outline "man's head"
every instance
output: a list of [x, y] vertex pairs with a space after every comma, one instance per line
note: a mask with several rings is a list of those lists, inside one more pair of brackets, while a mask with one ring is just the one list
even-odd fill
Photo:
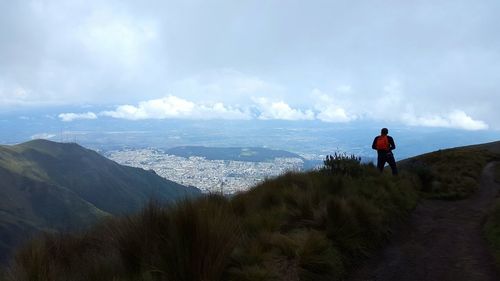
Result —
[[387, 135], [388, 133], [388, 129], [386, 128], [382, 128], [381, 131], [382, 136], [383, 135]]

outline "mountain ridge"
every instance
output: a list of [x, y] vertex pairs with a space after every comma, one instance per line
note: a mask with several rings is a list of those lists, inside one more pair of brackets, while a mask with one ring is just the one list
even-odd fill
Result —
[[[65, 231], [86, 228], [104, 217], [131, 213], [141, 209], [148, 200], [157, 200], [161, 202], [170, 202], [187, 197], [196, 196], [200, 193], [196, 188], [183, 186], [160, 177], [154, 173], [138, 168], [123, 166], [75, 143], [60, 143], [44, 140], [34, 140], [25, 143], [9, 146], [4, 145], [0, 146], [0, 211], [4, 215], [0, 215], [0, 247], [4, 247], [2, 253], [8, 252], [6, 245], [17, 245], [39, 231]], [[19, 232], [24, 234], [19, 239], [15, 238]], [[0, 255], [0, 260], [5, 259], [7, 255]]]
[[187, 158], [194, 156], [203, 157], [209, 160], [226, 160], [239, 161], [260, 162], [272, 160], [276, 158], [286, 157], [287, 158], [297, 158], [305, 160], [302, 156], [288, 151], [272, 149], [261, 147], [218, 147], [196, 146], [178, 146], [166, 150], [165, 152], [169, 154]]

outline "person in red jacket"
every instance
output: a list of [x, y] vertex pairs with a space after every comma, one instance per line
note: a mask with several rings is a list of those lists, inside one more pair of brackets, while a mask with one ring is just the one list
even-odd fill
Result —
[[381, 131], [381, 135], [377, 136], [374, 140], [372, 145], [372, 149], [377, 150], [378, 157], [377, 162], [377, 167], [382, 173], [386, 162], [388, 163], [392, 171], [392, 175], [397, 175], [398, 171], [393, 153], [392, 152], [396, 147], [394, 140], [391, 136], [388, 136], [388, 129], [384, 127]]

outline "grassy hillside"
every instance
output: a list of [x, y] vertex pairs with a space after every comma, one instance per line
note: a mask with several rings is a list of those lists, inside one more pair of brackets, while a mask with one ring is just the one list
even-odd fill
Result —
[[[423, 181], [423, 189], [424, 193], [427, 197], [451, 199], [458, 199], [463, 198], [471, 194], [477, 189], [481, 172], [486, 163], [492, 161], [497, 161], [495, 177], [497, 182], [500, 183], [500, 141], [439, 151], [402, 161], [401, 165], [416, 173]], [[491, 210], [483, 228], [484, 234], [497, 261], [497, 265], [500, 270], [500, 200], [497, 200], [496, 206]]]
[[458, 199], [467, 197], [476, 190], [479, 184], [479, 177], [484, 166], [491, 161], [500, 160], [500, 141], [487, 144], [441, 150], [400, 161], [399, 164], [402, 168], [410, 171], [418, 175], [422, 180], [424, 185], [423, 190], [427, 197], [446, 199]]
[[[379, 173], [372, 165], [362, 165], [354, 158], [345, 158], [331, 162], [327, 169], [302, 173], [288, 173], [277, 178], [268, 180], [246, 192], [229, 199], [215, 195], [178, 203], [169, 207], [153, 203], [138, 214], [119, 218], [111, 218], [87, 231], [70, 235], [49, 234], [32, 242], [17, 253], [8, 271], [7, 280], [53, 281], [64, 280], [175, 280], [181, 281], [216, 280], [341, 280], [364, 258], [372, 254], [386, 241], [395, 225], [404, 220], [416, 205], [421, 194], [426, 197], [461, 198], [475, 191], [481, 170], [486, 162], [498, 159], [498, 153], [490, 147], [468, 147], [440, 151], [409, 159], [400, 163], [402, 173], [397, 177]], [[499, 224], [499, 215], [491, 217]]]
[[[496, 259], [497, 266], [500, 270], [500, 199], [497, 199], [496, 205], [491, 212], [484, 226], [484, 233], [492, 249], [492, 252]], [[497, 163], [495, 170], [495, 176], [496, 182], [500, 184], [500, 163]]]
[[44, 238], [36, 240], [18, 253], [10, 270], [10, 280], [185, 280], [341, 280], [360, 258], [370, 255], [388, 236], [395, 223], [405, 218], [417, 203], [420, 181], [415, 176], [403, 173], [399, 178], [380, 174], [372, 165], [349, 166], [355, 173], [326, 170], [303, 173], [289, 173], [261, 184], [246, 192], [229, 199], [215, 195], [180, 203], [173, 207], [151, 205], [139, 214], [119, 219], [111, 219], [87, 232], [76, 235], [48, 235]]
[[197, 193], [198, 191], [164, 179], [151, 172], [136, 168], [120, 165], [102, 156], [94, 151], [86, 149], [74, 143], [58, 143], [42, 140], [36, 140], [12, 147], [28, 164], [21, 167], [24, 173], [36, 174], [44, 180], [68, 188], [101, 210], [114, 214], [121, 214], [139, 210], [148, 199], [155, 198], [160, 201], [167, 201], [181, 198], [190, 193]]
[[109, 160], [95, 152], [71, 143], [58, 143], [42, 140], [36, 140], [13, 146], [0, 146], [0, 263], [9, 257], [10, 250], [40, 231], [63, 231], [80, 229], [90, 226], [103, 217], [129, 213], [137, 211], [152, 197], [160, 201], [171, 201], [199, 193], [196, 189], [188, 188], [166, 180], [149, 171], [123, 166]]
[[497, 164], [495, 170], [495, 178], [498, 183], [500, 183], [500, 165]]

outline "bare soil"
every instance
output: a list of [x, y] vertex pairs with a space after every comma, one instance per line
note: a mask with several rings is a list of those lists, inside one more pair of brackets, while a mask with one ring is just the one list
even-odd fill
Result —
[[482, 232], [482, 227], [486, 217], [494, 202], [500, 188], [494, 179], [494, 169], [495, 163], [489, 163], [483, 170], [478, 191], [467, 199], [456, 201], [423, 200], [415, 210], [407, 223], [395, 232], [388, 246], [377, 255], [372, 257], [347, 280], [356, 281], [421, 281], [425, 280], [434, 281], [444, 281], [448, 280], [459, 281], [489, 281], [500, 280], [500, 276], [495, 267], [494, 260], [488, 248]]

